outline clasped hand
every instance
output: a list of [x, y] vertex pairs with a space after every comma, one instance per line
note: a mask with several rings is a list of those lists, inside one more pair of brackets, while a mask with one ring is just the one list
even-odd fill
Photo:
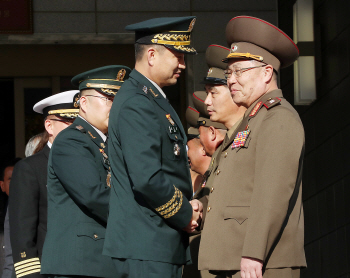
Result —
[[202, 219], [203, 211], [203, 205], [199, 200], [193, 199], [195, 200], [191, 200], [190, 203], [192, 206], [192, 218], [188, 225], [183, 229], [185, 231], [189, 233], [191, 233], [195, 231], [195, 230], [199, 225]]

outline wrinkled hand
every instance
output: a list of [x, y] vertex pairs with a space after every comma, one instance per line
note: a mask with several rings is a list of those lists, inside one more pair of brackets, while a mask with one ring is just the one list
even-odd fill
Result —
[[257, 259], [246, 257], [242, 257], [241, 262], [241, 278], [262, 278], [262, 272], [263, 262]]

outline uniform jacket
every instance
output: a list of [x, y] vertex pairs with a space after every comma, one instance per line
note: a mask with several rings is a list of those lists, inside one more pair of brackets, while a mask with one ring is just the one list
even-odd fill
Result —
[[49, 159], [48, 170], [48, 229], [43, 250], [41, 274], [63, 275], [65, 276], [74, 275], [104, 277], [114, 277], [114, 267], [111, 259], [102, 255], [102, 251], [105, 235], [105, 227], [107, 218], [110, 189], [106, 184], [108, 166], [102, 154], [105, 150], [105, 144], [100, 136], [91, 125], [81, 118], [77, 118], [72, 125], [59, 133], [53, 144]]
[[26, 277], [41, 277], [40, 272], [40, 262], [42, 254], [42, 250], [47, 230], [47, 167], [50, 148], [46, 145], [41, 151], [18, 162], [15, 166], [11, 181], [9, 204], [10, 226], [10, 235], [15, 272], [17, 276]]
[[[264, 261], [264, 267], [269, 268], [294, 267], [302, 267], [306, 265], [304, 251], [304, 234], [303, 211], [301, 195], [301, 186], [296, 186], [298, 177], [301, 178], [301, 172], [304, 141], [304, 130], [298, 114], [290, 104], [284, 99], [280, 90], [274, 90], [261, 97], [246, 112], [244, 117], [249, 117], [248, 126], [244, 118], [230, 140], [225, 140], [222, 146], [218, 164], [214, 172], [204, 228], [202, 232], [199, 254], [199, 269], [220, 270], [239, 270], [242, 256], [254, 258]], [[237, 132], [246, 130], [250, 132], [244, 143], [243, 139], [234, 141]], [[233, 140], [239, 147], [232, 148]]]
[[188, 235], [181, 230], [191, 221], [192, 210], [189, 200], [193, 195], [186, 151], [186, 136], [180, 121], [174, 109], [149, 80], [134, 69], [117, 94], [111, 109], [109, 127], [109, 156], [111, 160], [112, 176], [112, 185], [109, 216], [104, 250], [104, 254], [113, 257], [155, 261], [182, 264], [189, 260], [188, 243]]

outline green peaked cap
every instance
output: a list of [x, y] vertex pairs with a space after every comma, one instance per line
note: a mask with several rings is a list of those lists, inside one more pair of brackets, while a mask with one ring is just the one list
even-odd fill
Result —
[[172, 50], [187, 54], [196, 54], [196, 50], [190, 45], [191, 41], [191, 33], [196, 20], [196, 16], [188, 16], [186, 17], [167, 17], [155, 18], [151, 19], [141, 22], [129, 25], [125, 27], [126, 30], [135, 31], [135, 43], [144, 44], [156, 44], [163, 45], [168, 48]]
[[79, 74], [73, 77], [71, 81], [73, 85], [78, 86], [80, 91], [86, 89], [94, 89], [101, 93], [109, 96], [113, 96], [117, 93], [121, 86], [124, 82], [129, 76], [131, 69], [128, 67], [121, 65], [110, 65], [90, 70]]

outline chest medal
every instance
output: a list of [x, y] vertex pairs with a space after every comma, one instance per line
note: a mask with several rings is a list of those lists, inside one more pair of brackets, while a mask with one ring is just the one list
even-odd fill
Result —
[[244, 146], [250, 133], [250, 130], [246, 130], [244, 131], [238, 132], [233, 142], [231, 147], [232, 149], [241, 147], [245, 147]]
[[176, 142], [174, 145], [174, 152], [175, 156], [179, 156], [180, 154], [180, 148], [178, 144]]

